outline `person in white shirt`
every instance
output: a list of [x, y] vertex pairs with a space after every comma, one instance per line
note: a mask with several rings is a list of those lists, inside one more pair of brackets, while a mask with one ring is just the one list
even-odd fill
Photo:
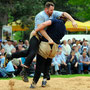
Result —
[[70, 45], [68, 44], [67, 44], [66, 40], [64, 40], [62, 45], [62, 49], [65, 55], [66, 56], [70, 55], [71, 49]]
[[5, 51], [7, 54], [11, 54], [11, 50], [14, 48], [15, 48], [12, 44], [11, 40], [8, 40], [8, 42], [4, 47]]

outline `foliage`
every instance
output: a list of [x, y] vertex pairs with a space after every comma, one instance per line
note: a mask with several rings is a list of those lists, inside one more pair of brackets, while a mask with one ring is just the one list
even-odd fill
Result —
[[90, 20], [90, 0], [69, 0], [68, 4], [69, 3], [71, 5], [76, 6], [78, 11], [75, 15], [77, 17], [82, 21], [85, 21]]

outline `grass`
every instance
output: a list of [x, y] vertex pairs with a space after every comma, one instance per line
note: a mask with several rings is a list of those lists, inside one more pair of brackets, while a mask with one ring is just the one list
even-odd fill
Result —
[[[83, 76], [86, 77], [90, 77], [90, 74], [73, 74], [71, 75], [51, 75], [51, 78], [66, 78], [79, 77]], [[16, 76], [18, 77], [14, 77], [13, 79], [22, 80], [20, 76]], [[0, 80], [8, 80], [12, 78], [10, 78], [0, 78]], [[33, 77], [28, 77], [31, 78]]]

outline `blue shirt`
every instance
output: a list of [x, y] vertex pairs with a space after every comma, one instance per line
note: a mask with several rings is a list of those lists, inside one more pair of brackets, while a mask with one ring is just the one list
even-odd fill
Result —
[[25, 57], [21, 57], [22, 64], [26, 63], [25, 62]]
[[62, 61], [64, 61], [66, 64], [66, 58], [63, 52], [59, 55], [59, 58], [62, 65]]
[[86, 55], [85, 59], [82, 54], [79, 59], [81, 61], [89, 62], [90, 61], [88, 56]]
[[0, 65], [2, 68], [5, 60], [5, 58], [4, 56], [1, 60], [0, 58]]
[[46, 11], [42, 11], [36, 15], [35, 20], [35, 29], [36, 29], [38, 25], [50, 19], [52, 19], [56, 18], [63, 15], [61, 14], [64, 12], [56, 11], [54, 10], [52, 15], [50, 17], [44, 12]]
[[[60, 19], [51, 19], [52, 23], [47, 29], [46, 31], [47, 33], [55, 43], [59, 44], [60, 42], [60, 41], [65, 34], [66, 32], [66, 28], [63, 21]], [[47, 41], [43, 36], [42, 41]]]
[[15, 70], [11, 61], [10, 60], [5, 68], [6, 71], [9, 72], [14, 72]]

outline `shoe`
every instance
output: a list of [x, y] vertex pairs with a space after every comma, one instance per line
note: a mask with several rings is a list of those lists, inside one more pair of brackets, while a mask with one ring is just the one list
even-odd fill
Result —
[[55, 72], [55, 75], [59, 75], [58, 72]]
[[45, 87], [47, 82], [48, 81], [42, 81], [42, 87]]
[[9, 76], [7, 75], [3, 78], [9, 78]]
[[35, 88], [36, 87], [36, 83], [33, 81], [30, 87], [31, 88]]
[[25, 69], [24, 67], [20, 73], [20, 77], [21, 76], [23, 81], [25, 82], [29, 82], [26, 70]]
[[47, 76], [47, 80], [50, 80], [50, 73], [48, 73]]

